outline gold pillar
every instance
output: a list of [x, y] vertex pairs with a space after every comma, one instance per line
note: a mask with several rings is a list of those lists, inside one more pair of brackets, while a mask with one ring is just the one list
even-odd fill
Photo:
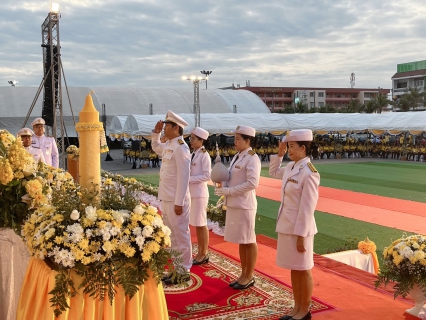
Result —
[[[95, 91], [91, 91], [86, 97], [85, 104], [79, 115], [79, 121], [76, 125], [76, 129], [79, 133], [79, 182], [82, 187], [95, 192], [100, 193], [100, 183], [101, 179], [100, 172], [100, 134], [103, 129], [103, 125], [99, 120], [99, 113], [94, 106], [91, 94]], [[98, 195], [93, 202], [87, 204], [98, 205], [99, 197]]]

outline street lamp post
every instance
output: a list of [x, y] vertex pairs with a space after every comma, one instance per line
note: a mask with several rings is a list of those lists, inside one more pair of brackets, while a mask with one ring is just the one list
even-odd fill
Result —
[[206, 79], [206, 90], [207, 88], [207, 80], [209, 76], [212, 72], [213, 71], [209, 71], [203, 70], [199, 72], [204, 75]]
[[183, 76], [182, 79], [184, 80], [188, 80], [193, 82], [194, 90], [194, 101], [193, 110], [195, 118], [195, 126], [198, 127], [200, 126], [200, 112], [199, 91], [199, 86], [200, 82], [207, 81], [208, 77], [205, 78], [192, 76], [190, 77]]

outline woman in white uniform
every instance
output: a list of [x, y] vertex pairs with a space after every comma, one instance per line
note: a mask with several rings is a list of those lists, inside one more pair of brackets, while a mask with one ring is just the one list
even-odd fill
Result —
[[207, 208], [209, 195], [207, 183], [210, 179], [211, 167], [211, 160], [209, 155], [204, 146], [209, 134], [207, 131], [199, 127], [196, 127], [191, 131], [190, 142], [192, 149], [189, 186], [189, 190], [191, 198], [190, 217], [190, 224], [196, 227], [196, 231], [198, 243], [198, 253], [193, 261], [193, 265], [199, 265], [204, 263], [208, 263], [209, 259], [208, 253], [209, 233], [207, 226]]
[[[320, 179], [320, 175], [310, 161], [312, 137], [312, 130], [300, 129], [302, 130], [293, 130], [280, 142], [278, 155], [271, 156], [269, 176], [282, 179], [282, 202], [278, 214], [276, 230], [278, 234], [277, 249], [277, 265], [291, 270], [291, 279], [294, 297], [294, 308], [279, 320], [306, 320], [311, 319], [310, 306], [313, 288], [313, 282], [311, 270], [314, 265], [313, 256], [313, 244], [314, 236], [317, 232], [314, 214], [318, 198], [318, 191]], [[280, 166], [287, 149], [291, 161], [283, 169]]]
[[237, 152], [229, 166], [229, 180], [226, 187], [218, 188], [215, 189], [215, 194], [225, 196], [226, 214], [224, 241], [234, 242], [239, 244], [239, 252], [241, 264], [241, 274], [237, 280], [228, 284], [236, 290], [246, 289], [254, 285], [255, 281], [253, 276], [257, 255], [257, 247], [255, 229], [255, 219], [257, 208], [256, 194], [255, 190], [259, 183], [261, 164], [259, 158], [251, 147], [254, 143], [255, 129], [247, 126], [238, 126], [234, 132], [235, 136], [234, 145]]

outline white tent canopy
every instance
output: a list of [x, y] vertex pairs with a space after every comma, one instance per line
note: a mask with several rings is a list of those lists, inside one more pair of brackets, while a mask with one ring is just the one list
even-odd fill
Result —
[[[426, 112], [407, 112], [403, 113], [365, 114], [345, 114], [339, 113], [329, 114], [325, 113], [299, 114], [252, 114], [248, 113], [242, 114], [227, 113], [221, 114], [201, 114], [201, 127], [213, 134], [229, 134], [239, 125], [247, 125], [255, 128], [258, 133], [271, 132], [283, 132], [289, 130], [307, 128], [317, 132], [339, 131], [340, 132], [358, 132], [366, 130], [373, 131], [381, 131], [395, 133], [403, 131], [409, 131], [419, 133], [426, 130]], [[119, 134], [126, 134], [130, 136], [138, 135], [149, 137], [157, 121], [165, 119], [165, 115], [131, 115], [126, 118], [122, 133], [113, 128], [110, 128], [110, 133]], [[179, 114], [188, 122], [189, 126], [183, 132], [187, 135], [194, 127], [195, 120], [193, 114]]]

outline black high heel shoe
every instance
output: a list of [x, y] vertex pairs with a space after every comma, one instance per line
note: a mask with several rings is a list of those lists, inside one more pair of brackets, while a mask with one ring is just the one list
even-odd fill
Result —
[[234, 287], [237, 283], [238, 285], [238, 281], [236, 280], [234, 281], [230, 283], [229, 282], [229, 287]]
[[298, 319], [296, 318], [290, 318], [293, 320], [310, 320], [312, 317], [310, 311], [303, 317]]
[[208, 263], [209, 261], [209, 256], [208, 254], [200, 261], [198, 261], [194, 259], [192, 264], [195, 265], [201, 265], [205, 263]]
[[292, 316], [286, 315], [283, 316], [278, 319], [281, 320], [291, 320], [292, 318]]
[[247, 284], [243, 285], [242, 285], [239, 283], [238, 283], [232, 287], [234, 288], [232, 289], [239, 290], [243, 290], [249, 288], [255, 284], [255, 280], [253, 277], [252, 280], [250, 280]]

